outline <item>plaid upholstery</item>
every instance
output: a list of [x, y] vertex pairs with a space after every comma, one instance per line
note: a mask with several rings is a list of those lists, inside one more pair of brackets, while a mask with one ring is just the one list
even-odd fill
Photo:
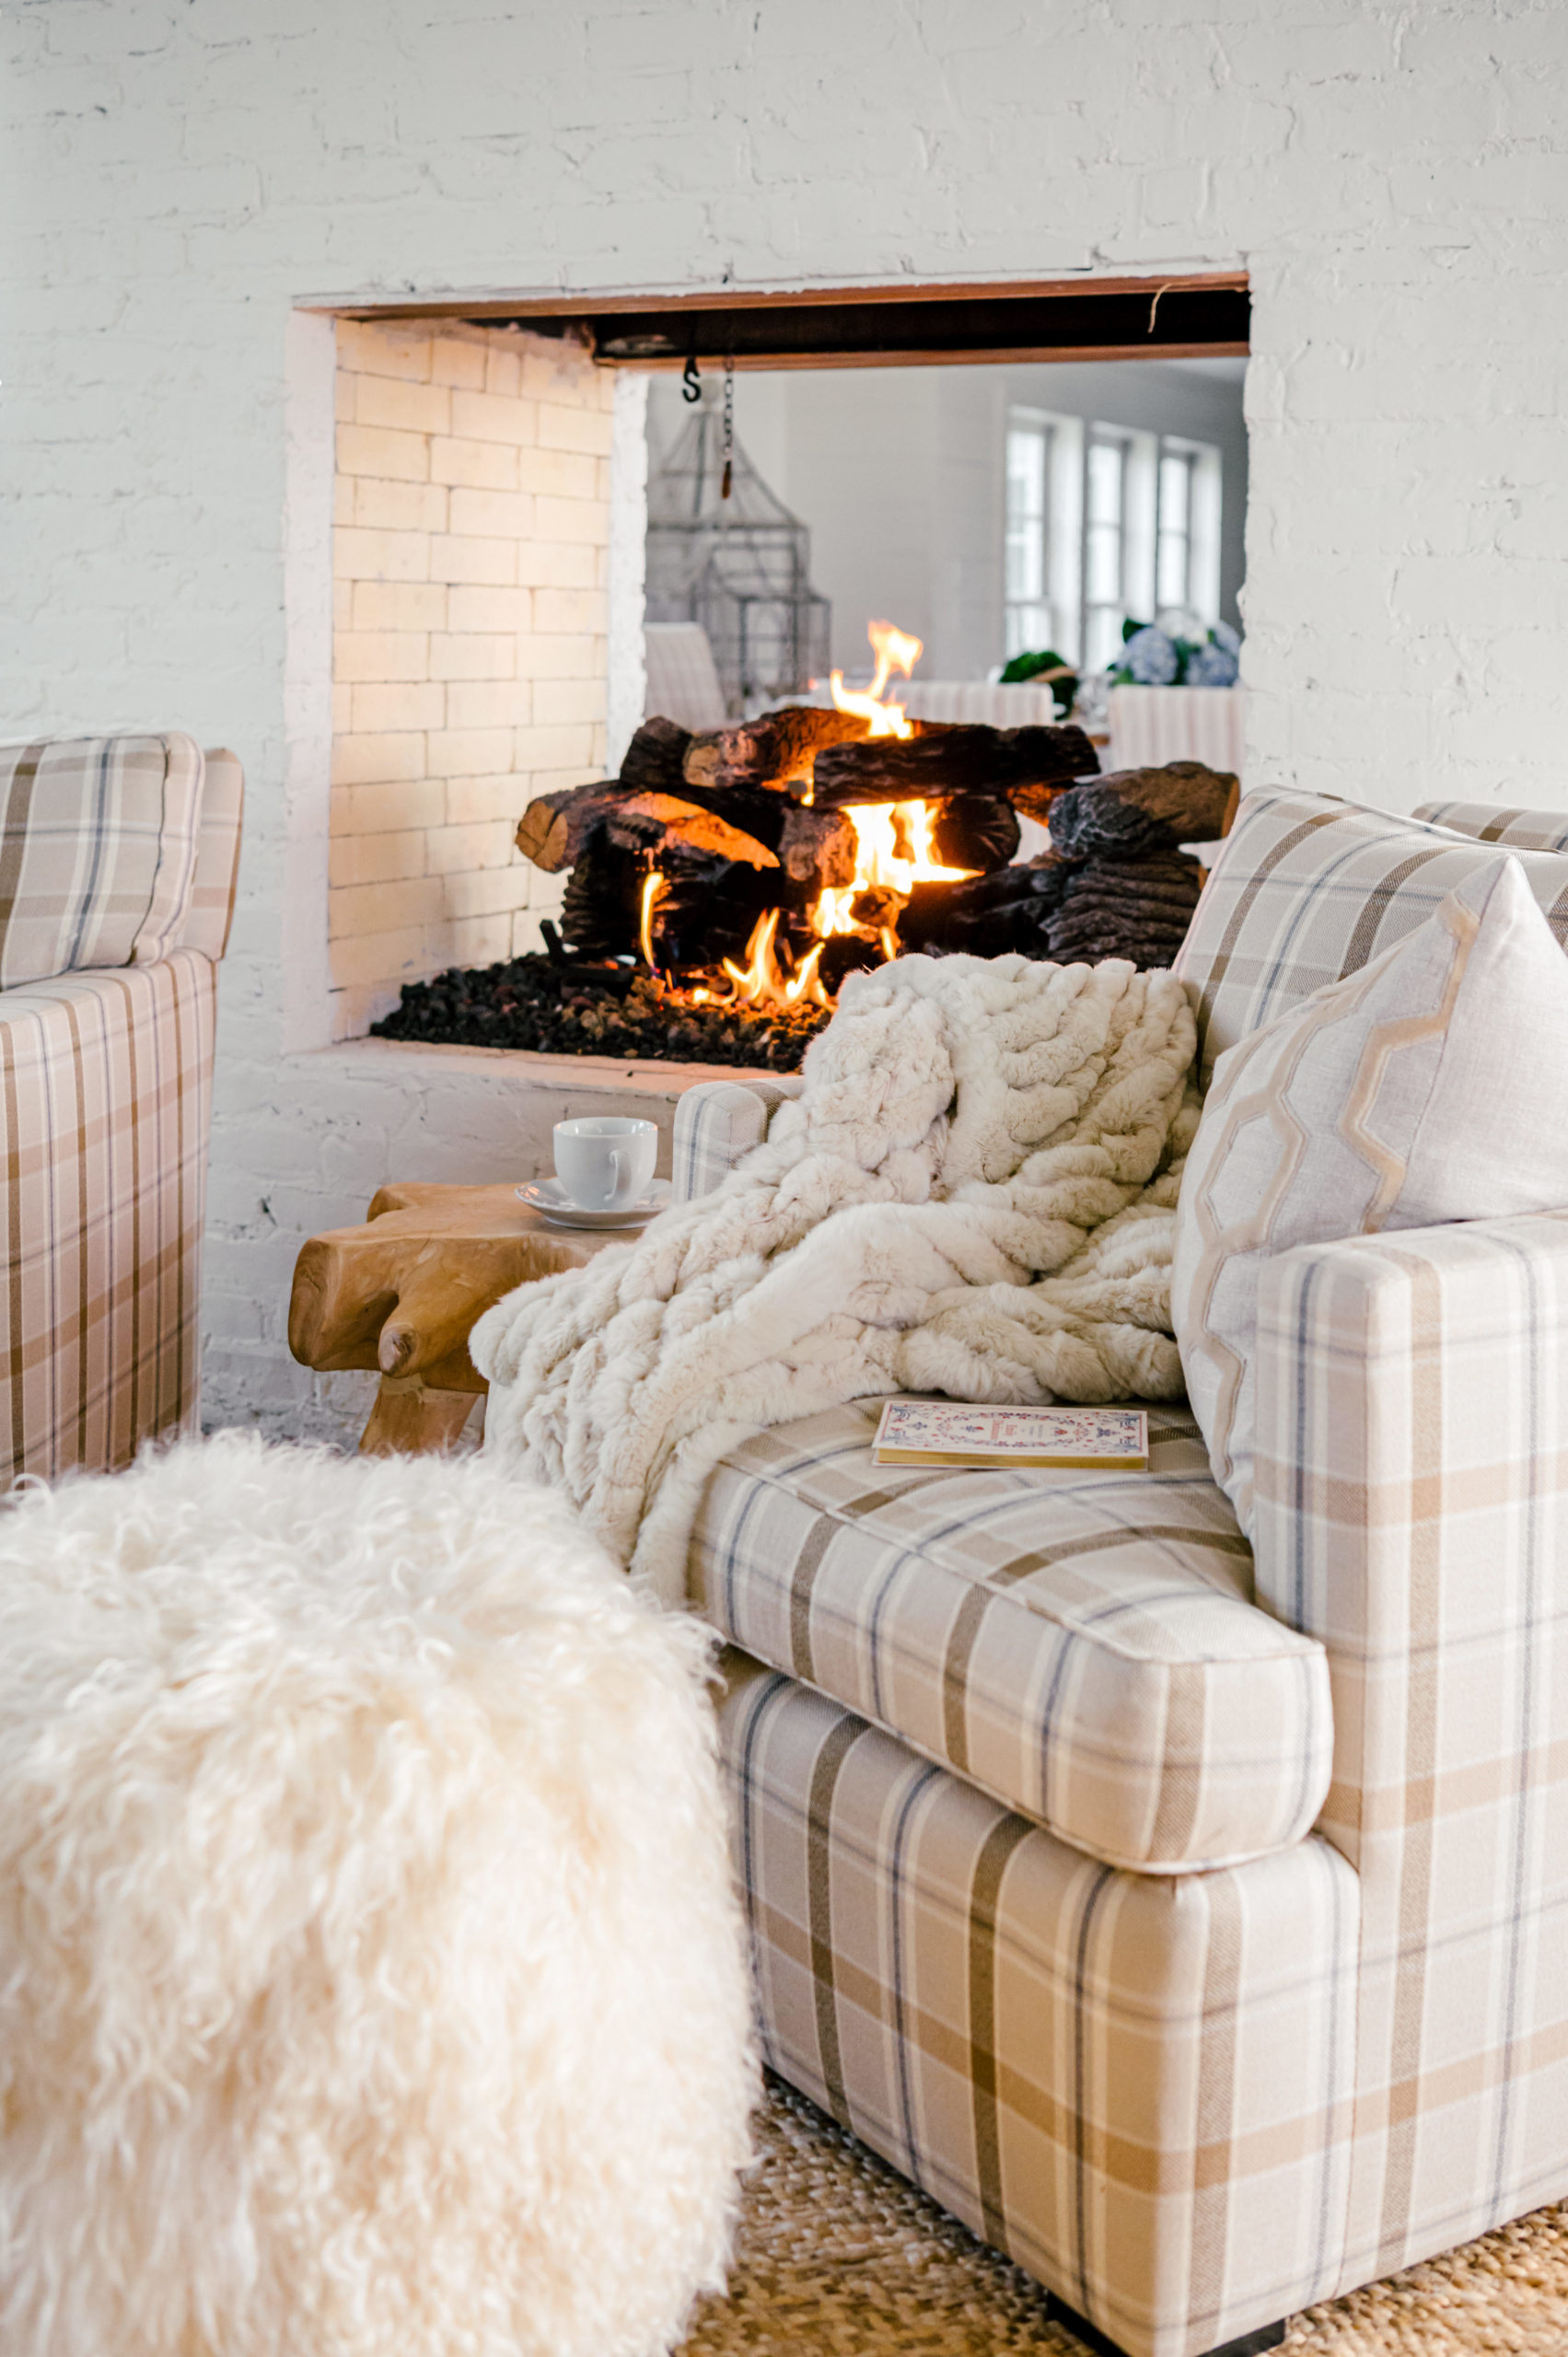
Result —
[[695, 1201], [717, 1188], [744, 1155], [763, 1141], [772, 1115], [779, 1104], [798, 1092], [798, 1082], [759, 1074], [746, 1082], [699, 1083], [685, 1090], [677, 1102], [672, 1147], [672, 1202]]
[[10, 989], [70, 971], [155, 962], [176, 942], [192, 890], [203, 770], [202, 752], [188, 737], [177, 735], [47, 740], [0, 747], [0, 989]]
[[1138, 2357], [1187, 2357], [1326, 2295], [1342, 2278], [1355, 2029], [1356, 1875], [1330, 1843], [1313, 1836], [1272, 1857], [1211, 1875], [1167, 1880], [1099, 1865], [801, 1684], [730, 1655], [720, 1743], [734, 1797], [734, 1842], [753, 1935], [767, 2059], [905, 2173]]
[[1309, 1830], [1328, 1788], [1333, 1734], [1322, 1652], [1254, 1607], [1249, 1553], [1189, 1414], [1151, 1410], [1149, 1473], [873, 1467], [870, 1450], [881, 1401], [856, 1403], [764, 1432], [733, 1451], [708, 1487], [689, 1563], [691, 1598], [705, 1618], [749, 1654], [804, 1680], [1100, 1860], [1161, 1871], [1206, 1869], [1295, 1843]]
[[1568, 852], [1568, 815], [1488, 804], [1451, 801], [1420, 805], [1411, 815], [1418, 821], [1443, 828], [1495, 846], [1551, 852]]
[[145, 1436], [192, 1423], [197, 1402], [199, 1292], [216, 970], [200, 952], [179, 949], [157, 964], [63, 978], [0, 994], [0, 1132], [4, 1152], [5, 1276], [0, 1292], [0, 1458], [9, 1471], [53, 1476], [74, 1466], [110, 1467], [126, 1463]]
[[238, 757], [226, 749], [208, 749], [205, 756], [192, 886], [179, 936], [180, 946], [199, 950], [215, 961], [222, 959], [226, 948], [235, 903], [244, 796], [243, 772]]
[[[1497, 855], [1495, 848], [1440, 829], [1348, 803], [1299, 793], [1270, 791], [1247, 795], [1210, 876], [1173, 969], [1194, 993], [1204, 1079], [1222, 1051], [1295, 1000], [1361, 968], [1432, 915], [1449, 891]], [[1518, 850], [1519, 864], [1560, 939], [1568, 939], [1568, 855]]]
[[1368, 2281], [1568, 2192], [1568, 1214], [1469, 1223], [1299, 1248], [1272, 1262], [1260, 1286], [1256, 1554], [1258, 1590], [1281, 1618], [1326, 1644], [1333, 1684], [1336, 1771], [1319, 1827], [1358, 1873], [1362, 1893], [1356, 2119], [1343, 2286]]

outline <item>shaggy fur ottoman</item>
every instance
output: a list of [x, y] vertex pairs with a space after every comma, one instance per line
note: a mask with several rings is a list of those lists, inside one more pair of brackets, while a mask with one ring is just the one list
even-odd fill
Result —
[[754, 2084], [741, 1923], [731, 1890], [698, 1626], [644, 1603], [553, 1497], [511, 1484], [480, 1460], [348, 1460], [225, 1435], [0, 1507], [0, 2347], [11, 2357], [645, 2357], [672, 2344], [695, 2291], [720, 2283]]

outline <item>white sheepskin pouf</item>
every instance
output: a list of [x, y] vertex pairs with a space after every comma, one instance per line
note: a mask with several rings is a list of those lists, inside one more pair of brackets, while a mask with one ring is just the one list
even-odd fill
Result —
[[645, 2357], [675, 2342], [693, 2293], [722, 2282], [755, 2081], [742, 1925], [731, 1887], [700, 1628], [640, 1598], [561, 1503], [473, 1459], [347, 1459], [225, 1434], [0, 1507], [0, 2349], [12, 2357]]

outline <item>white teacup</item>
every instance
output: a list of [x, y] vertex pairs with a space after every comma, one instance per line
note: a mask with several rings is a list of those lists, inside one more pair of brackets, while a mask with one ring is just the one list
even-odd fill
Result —
[[555, 1169], [559, 1179], [574, 1204], [585, 1211], [610, 1211], [629, 1208], [645, 1194], [654, 1177], [659, 1136], [656, 1125], [646, 1120], [615, 1117], [584, 1117], [556, 1123], [553, 1132]]

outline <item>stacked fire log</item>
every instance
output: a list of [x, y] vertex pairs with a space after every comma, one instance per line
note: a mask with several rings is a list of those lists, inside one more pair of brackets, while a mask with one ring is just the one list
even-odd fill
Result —
[[[529, 803], [517, 829], [517, 848], [545, 872], [570, 871], [560, 923], [546, 933], [552, 958], [598, 962], [644, 951], [660, 971], [675, 977], [744, 958], [761, 918], [776, 910], [777, 939], [795, 967], [819, 943], [819, 981], [830, 995], [854, 968], [879, 963], [891, 948], [992, 953], [1006, 946], [1060, 961], [1128, 955], [1143, 966], [1169, 963], [1197, 898], [1201, 871], [1179, 846], [1218, 835], [1236, 781], [1191, 762], [1101, 777], [1093, 746], [1075, 726], [998, 728], [912, 722], [908, 737], [871, 737], [868, 721], [854, 714], [796, 705], [722, 731], [694, 735], [660, 717], [638, 729], [616, 779], [543, 795]], [[823, 941], [812, 922], [824, 895], [855, 884], [859, 837], [848, 810], [884, 805], [924, 806], [930, 854], [962, 878], [915, 884], [909, 893], [864, 886], [848, 904], [844, 930]], [[1051, 849], [1032, 863], [1014, 866], [1023, 816], [1047, 822]]]

